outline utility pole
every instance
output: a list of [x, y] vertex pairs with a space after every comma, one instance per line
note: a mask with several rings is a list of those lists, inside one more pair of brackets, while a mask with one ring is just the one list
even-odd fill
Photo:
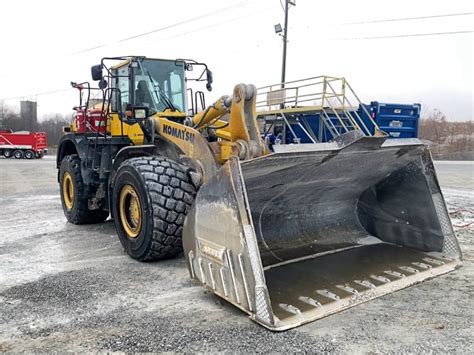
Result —
[[285, 20], [284, 24], [283, 41], [283, 52], [282, 65], [282, 69], [281, 78], [282, 88], [284, 88], [285, 79], [286, 75], [286, 56], [287, 50], [288, 30], [288, 16], [289, 4], [289, 0], [285, 0]]
[[[286, 78], [286, 57], [287, 53], [288, 31], [288, 16], [290, 4], [291, 5], [295, 6], [295, 0], [284, 0], [285, 2], [284, 10], [285, 14], [284, 26], [283, 30], [280, 24], [275, 25], [275, 32], [281, 36], [283, 41], [283, 51], [282, 66], [281, 81], [281, 85], [282, 89], [286, 86], [284, 85]], [[280, 33], [283, 32], [283, 35]]]

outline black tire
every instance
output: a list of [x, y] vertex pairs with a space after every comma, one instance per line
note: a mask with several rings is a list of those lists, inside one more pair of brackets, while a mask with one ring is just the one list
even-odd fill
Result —
[[28, 150], [24, 153], [24, 157], [27, 159], [33, 159], [35, 158], [35, 154], [32, 150]]
[[23, 159], [24, 157], [24, 152], [21, 150], [15, 150], [13, 153], [14, 158], [17, 159]]
[[3, 152], [4, 157], [7, 158], [11, 158], [13, 155], [13, 151], [10, 149], [5, 149]]
[[43, 157], [44, 153], [42, 152], [38, 152], [37, 154], [36, 152], [36, 157], [37, 159], [41, 159]]
[[[70, 155], [63, 158], [60, 168], [60, 189], [61, 201], [64, 213], [69, 222], [75, 224], [89, 224], [102, 222], [106, 220], [110, 212], [101, 209], [89, 210], [88, 205], [88, 200], [92, 192], [90, 188], [84, 184], [81, 173], [80, 160], [77, 155]], [[65, 179], [68, 179], [67, 174], [69, 175], [69, 178], [72, 183], [73, 194], [68, 194], [67, 182], [65, 186]], [[68, 206], [67, 200], [70, 200], [73, 204]]]
[[[114, 184], [112, 198], [112, 214], [120, 241], [126, 252], [133, 258], [140, 261], [149, 261], [172, 258], [176, 256], [182, 252], [182, 228], [186, 214], [193, 202], [196, 192], [195, 188], [191, 181], [189, 174], [190, 169], [184, 165], [163, 157], [156, 156], [133, 158], [124, 161], [118, 169]], [[136, 229], [136, 235], [132, 238], [126, 231], [127, 227], [120, 212], [126, 209], [122, 206], [121, 195], [126, 186], [131, 186], [137, 193], [140, 206], [139, 228]]]

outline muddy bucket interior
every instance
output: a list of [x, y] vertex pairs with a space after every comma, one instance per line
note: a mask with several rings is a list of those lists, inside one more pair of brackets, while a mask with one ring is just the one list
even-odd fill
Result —
[[200, 190], [185, 227], [184, 242], [191, 274], [214, 292], [250, 314], [253, 319], [272, 330], [284, 330], [323, 317], [354, 305], [452, 270], [458, 266], [461, 256], [427, 148], [417, 141], [396, 142], [377, 137], [363, 137], [350, 142], [283, 146], [273, 155], [243, 162], [230, 161]]

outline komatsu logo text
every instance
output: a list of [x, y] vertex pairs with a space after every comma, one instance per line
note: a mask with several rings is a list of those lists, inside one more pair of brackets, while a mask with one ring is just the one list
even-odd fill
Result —
[[181, 129], [167, 125], [168, 124], [163, 124], [163, 130], [162, 128], [163, 133], [167, 134], [182, 140], [193, 143], [194, 141], [194, 133], [186, 131], [186, 129]]
[[219, 263], [219, 264], [224, 265], [226, 264], [225, 257], [225, 247], [216, 244], [206, 240], [198, 239], [199, 246], [201, 251], [203, 255], [209, 259]]

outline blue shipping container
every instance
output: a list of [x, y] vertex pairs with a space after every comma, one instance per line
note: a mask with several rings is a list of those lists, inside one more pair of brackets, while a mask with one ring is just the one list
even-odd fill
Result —
[[[414, 104], [404, 104], [380, 103], [376, 101], [372, 101], [369, 105], [364, 105], [381, 130], [385, 132], [392, 138], [418, 138], [418, 128], [421, 109], [421, 105], [416, 103]], [[367, 116], [362, 108], [359, 108], [359, 112], [364, 121], [368, 121]]]
[[[366, 112], [368, 112], [380, 129], [388, 134], [390, 138], [417, 138], [419, 121], [421, 108], [421, 104], [404, 104], [380, 103], [376, 101], [372, 101], [369, 105], [364, 105], [365, 109], [360, 105], [356, 112], [361, 118], [373, 135], [375, 133], [369, 117]], [[296, 139], [300, 143], [312, 143], [313, 141], [308, 134], [311, 133], [316, 140], [322, 142], [326, 142], [332, 140], [333, 136], [326, 125], [322, 125], [321, 112], [314, 112], [312, 113], [299, 113], [292, 115], [288, 115], [288, 121], [289, 127], [285, 128], [284, 140], [283, 144], [290, 144], [295, 143]], [[337, 117], [334, 113], [327, 113], [325, 117], [328, 117], [337, 133], [342, 134], [344, 131]], [[271, 133], [276, 134], [273, 130]], [[284, 123], [281, 121], [282, 127]]]

